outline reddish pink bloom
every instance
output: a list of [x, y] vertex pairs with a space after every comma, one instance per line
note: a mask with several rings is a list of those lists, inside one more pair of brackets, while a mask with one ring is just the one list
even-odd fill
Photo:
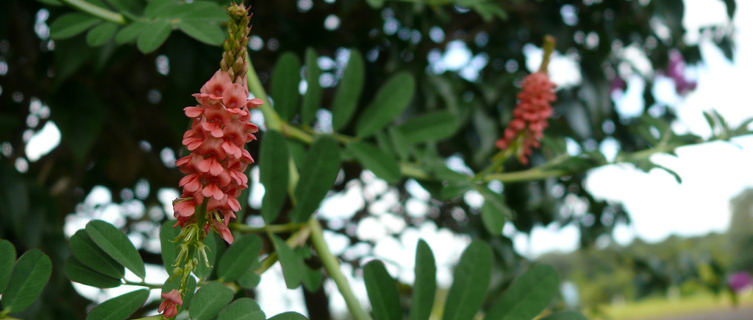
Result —
[[177, 307], [178, 305], [182, 306], [183, 302], [180, 294], [177, 289], [173, 289], [167, 293], [162, 293], [161, 296], [164, 300], [158, 308], [158, 313], [163, 313], [163, 316], [167, 318], [171, 318], [177, 315]]
[[518, 96], [518, 103], [513, 112], [514, 119], [509, 124], [504, 132], [504, 136], [496, 142], [498, 148], [503, 149], [507, 148], [522, 134], [522, 139], [517, 154], [519, 159], [523, 164], [527, 164], [527, 157], [532, 153], [532, 149], [540, 146], [539, 140], [543, 137], [543, 131], [548, 125], [547, 120], [552, 114], [551, 102], [557, 100], [554, 91], [555, 86], [550, 80], [547, 74], [543, 72], [536, 72], [525, 77], [521, 85], [522, 89]]
[[174, 214], [181, 226], [193, 220], [193, 215], [198, 212], [196, 208], [206, 201], [207, 223], [201, 227], [207, 230], [211, 228], [218, 232], [229, 244], [234, 239], [227, 226], [240, 208], [240, 203], [237, 198], [242, 190], [248, 187], [248, 179], [244, 173], [247, 167], [253, 160], [249, 152], [245, 149], [245, 144], [256, 139], [254, 134], [259, 129], [250, 120], [249, 108], [254, 108], [264, 103], [259, 99], [248, 99], [248, 92], [245, 81], [232, 82], [228, 72], [220, 70], [201, 88], [200, 93], [194, 95], [199, 105], [184, 108], [185, 115], [193, 120], [191, 127], [183, 136], [183, 143], [192, 154], [178, 159], [175, 163], [185, 175], [178, 183], [184, 193], [174, 203]]

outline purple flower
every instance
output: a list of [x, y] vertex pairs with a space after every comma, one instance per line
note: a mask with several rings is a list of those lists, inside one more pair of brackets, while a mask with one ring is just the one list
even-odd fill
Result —
[[695, 89], [697, 85], [697, 82], [687, 79], [684, 74], [685, 68], [685, 62], [680, 52], [676, 50], [672, 50], [670, 53], [669, 62], [669, 66], [667, 72], [667, 76], [672, 79], [675, 83], [675, 88], [677, 93], [682, 95], [687, 93]]
[[728, 277], [728, 284], [731, 289], [735, 292], [740, 292], [752, 286], [753, 284], [753, 277], [747, 272], [742, 271], [733, 274]]

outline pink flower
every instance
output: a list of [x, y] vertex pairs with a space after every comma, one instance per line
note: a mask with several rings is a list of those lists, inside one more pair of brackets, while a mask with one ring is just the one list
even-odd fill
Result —
[[183, 302], [180, 294], [177, 289], [173, 289], [167, 293], [162, 293], [161, 296], [164, 300], [158, 308], [158, 313], [163, 313], [163, 316], [167, 318], [171, 318], [177, 315], [177, 307], [178, 305], [182, 306]]
[[548, 125], [548, 118], [552, 116], [553, 110], [550, 103], [556, 100], [556, 96], [554, 92], [555, 85], [551, 82], [547, 74], [543, 72], [538, 72], [530, 74], [523, 79], [521, 92], [517, 95], [518, 103], [513, 112], [514, 119], [509, 124], [504, 133], [502, 138], [498, 140], [496, 144], [498, 148], [505, 149], [510, 146], [515, 139], [522, 135], [521, 145], [517, 154], [521, 163], [527, 164], [527, 157], [532, 153], [532, 149], [540, 146], [539, 140], [543, 137], [543, 131]]
[[183, 192], [180, 198], [174, 202], [174, 213], [179, 225], [183, 226], [190, 221], [194, 221], [193, 215], [197, 212], [196, 208], [206, 201], [207, 205], [206, 209], [207, 219], [206, 225], [201, 226], [204, 230], [213, 229], [217, 232], [230, 244], [234, 238], [227, 226], [241, 206], [237, 198], [242, 190], [248, 187], [245, 171], [248, 165], [254, 160], [245, 148], [246, 143], [256, 139], [254, 133], [259, 130], [250, 120], [249, 108], [257, 107], [264, 102], [259, 99], [248, 99], [248, 91], [244, 81], [233, 82], [227, 72], [220, 70], [201, 88], [200, 93], [194, 95], [199, 105], [184, 108], [185, 115], [193, 120], [191, 127], [184, 135], [182, 142], [192, 154], [176, 160], [176, 164], [185, 175], [178, 183]]

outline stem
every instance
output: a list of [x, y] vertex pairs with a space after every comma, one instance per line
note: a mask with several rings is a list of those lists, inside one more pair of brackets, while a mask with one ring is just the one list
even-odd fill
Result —
[[356, 320], [367, 320], [371, 318], [365, 310], [364, 310], [352, 291], [347, 280], [340, 270], [339, 262], [329, 249], [323, 237], [322, 227], [318, 221], [313, 217], [309, 220], [309, 224], [311, 231], [311, 241], [313, 246], [321, 260], [324, 267], [330, 276], [335, 282], [345, 301], [351, 313]]
[[142, 282], [137, 282], [126, 280], [124, 280], [124, 284], [128, 285], [141, 286], [146, 287], [150, 289], [161, 289], [163, 285], [159, 284], [152, 284], [141, 281]]
[[95, 5], [91, 3], [81, 0], [60, 0], [63, 2], [79, 10], [100, 18], [104, 20], [120, 24], [126, 24], [126, 19], [122, 14], [115, 12], [109, 10]]
[[550, 61], [551, 55], [553, 53], [556, 41], [555, 38], [550, 35], [546, 35], [544, 38], [543, 49], [544, 50], [542, 62], [540, 66], [539, 72], [547, 72], [548, 65]]
[[236, 231], [243, 233], [264, 233], [262, 232], [280, 233], [298, 230], [307, 224], [303, 223], [290, 223], [279, 225], [269, 225], [257, 228], [238, 223], [231, 223], [230, 228]]
[[[291, 237], [287, 239], [287, 243], [291, 248], [295, 248], [302, 245], [306, 242], [308, 238], [311, 233], [311, 231], [308, 225], [304, 223], [299, 227], [298, 231], [294, 233]], [[273, 252], [266, 257], [261, 263], [261, 266], [254, 272], [258, 275], [262, 274], [275, 264], [278, 260], [278, 256], [276, 252]]]

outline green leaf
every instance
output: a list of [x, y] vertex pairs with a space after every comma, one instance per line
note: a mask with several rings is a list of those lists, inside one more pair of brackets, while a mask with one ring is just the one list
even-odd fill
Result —
[[[443, 320], [459, 320], [472, 319], [480, 307], [486, 294], [490, 281], [492, 262], [492, 252], [489, 246], [481, 240], [474, 240], [465, 250], [461, 256], [459, 263], [453, 274], [453, 282], [446, 299]], [[487, 319], [498, 319], [493, 317], [487, 317]]]
[[308, 320], [306, 317], [298, 313], [294, 312], [286, 312], [277, 315], [269, 319], [270, 320]]
[[334, 131], [340, 130], [350, 121], [357, 106], [363, 87], [365, 77], [364, 64], [362, 56], [359, 51], [351, 48], [348, 63], [338, 84], [338, 88], [335, 94], [332, 107], [332, 126]]
[[233, 299], [233, 291], [218, 282], [210, 282], [210, 283], [200, 288], [192, 300], [192, 303], [189, 309], [190, 316], [194, 320], [208, 320], [214, 317]]
[[112, 288], [120, 286], [122, 283], [120, 279], [116, 278], [97, 272], [86, 266], [84, 264], [74, 257], [69, 257], [64, 264], [64, 274], [72, 281], [91, 286], [99, 288]]
[[501, 235], [504, 225], [507, 220], [506, 215], [501, 212], [490, 202], [485, 201], [481, 208], [481, 215], [482, 221], [487, 231], [492, 235], [496, 236]]
[[86, 40], [89, 45], [93, 47], [100, 46], [105, 44], [110, 41], [117, 29], [118, 25], [109, 21], [104, 23], [100, 24], [90, 30], [87, 34]]
[[414, 94], [415, 82], [413, 76], [406, 72], [400, 72], [393, 76], [379, 89], [370, 105], [366, 108], [360, 116], [356, 124], [356, 132], [359, 137], [366, 137], [375, 133], [391, 122], [407, 108], [412, 99]]
[[372, 311], [376, 320], [397, 320], [401, 319], [402, 313], [399, 297], [400, 297], [396, 282], [389, 274], [381, 261], [373, 260], [363, 268], [365, 284], [368, 296], [372, 306]]
[[295, 253], [288, 245], [285, 241], [274, 235], [271, 236], [271, 237], [283, 271], [283, 275], [288, 289], [293, 289], [299, 286], [303, 278], [305, 272], [303, 261], [300, 256]]
[[426, 142], [439, 141], [453, 136], [458, 128], [457, 116], [448, 111], [440, 111], [425, 114], [408, 120], [396, 128], [402, 133], [406, 143], [412, 144]]
[[14, 265], [16, 261], [16, 252], [14, 247], [9, 241], [5, 240], [0, 240], [0, 292], [3, 292], [7, 284], [11, 274]]
[[434, 257], [430, 247], [424, 240], [419, 240], [416, 250], [415, 267], [415, 279], [410, 316], [410, 320], [425, 320], [429, 319], [435, 299], [436, 283], [436, 266]]
[[182, 31], [191, 37], [199, 41], [209, 45], [218, 46], [222, 44], [225, 38], [225, 34], [222, 30], [219, 25], [200, 19], [184, 19], [177, 22], [177, 27]]
[[72, 37], [80, 33], [101, 22], [101, 20], [91, 15], [78, 12], [64, 14], [53, 21], [50, 27], [50, 37], [54, 40], [60, 40]]
[[144, 16], [148, 18], [167, 17], [165, 14], [169, 14], [178, 7], [180, 6], [176, 1], [172, 0], [152, 0], [148, 2], [148, 3], [144, 11]]
[[260, 276], [256, 274], [256, 270], [260, 265], [258, 261], [254, 261], [254, 262], [241, 276], [237, 281], [240, 286], [246, 289], [252, 289], [256, 287], [260, 281]]
[[553, 314], [541, 319], [542, 320], [588, 320], [585, 316], [578, 312], [574, 311], [562, 311], [564, 312], [560, 312]]
[[123, 277], [125, 273], [124, 267], [99, 248], [93, 240], [89, 236], [86, 231], [82, 229], [77, 231], [69, 240], [70, 247], [73, 255], [79, 262], [90, 269], [114, 279], [119, 279]]
[[49, 258], [38, 249], [32, 249], [23, 254], [18, 260], [11, 274], [6, 288], [3, 294], [2, 301], [4, 309], [11, 313], [22, 311], [31, 305], [43, 291], [45, 285], [50, 277], [52, 269], [52, 264]]
[[266, 316], [257, 303], [252, 298], [241, 298], [236, 300], [225, 308], [219, 315], [218, 320], [265, 320]]
[[148, 29], [150, 24], [145, 22], [138, 21], [130, 24], [121, 29], [115, 36], [115, 41], [118, 45], [134, 41], [138, 38], [138, 36]]
[[295, 222], [300, 222], [307, 221], [310, 216], [318, 207], [320, 203], [334, 183], [340, 168], [340, 151], [338, 145], [331, 137], [325, 136], [321, 136], [314, 142], [306, 155], [303, 163], [299, 171], [306, 173], [300, 177], [294, 193], [297, 201], [297, 205], [292, 211], [291, 216]]
[[[491, 234], [496, 235], [501, 234], [501, 227], [498, 231], [496, 228], [496, 224], [504, 224], [505, 220], [512, 219], [514, 215], [512, 210], [506, 203], [504, 196], [499, 194], [495, 193], [486, 187], [479, 187], [476, 189], [480, 192], [484, 199], [484, 204], [482, 207], [482, 219], [486, 219], [493, 217], [495, 221], [483, 221], [487, 229]], [[493, 222], [490, 226], [486, 224]], [[493, 229], [489, 229], [491, 225]], [[485, 218], [484, 215], [488, 216]], [[497, 230], [493, 232], [492, 230]]]
[[143, 261], [138, 252], [128, 239], [127, 236], [110, 224], [100, 220], [92, 220], [86, 226], [86, 232], [94, 243], [116, 261], [127, 268], [142, 279], [145, 278], [145, 269]]
[[278, 59], [273, 72], [270, 87], [270, 94], [274, 102], [274, 108], [283, 120], [290, 120], [297, 110], [300, 96], [298, 89], [300, 80], [301, 63], [298, 57], [292, 52], [286, 52]]
[[143, 289], [124, 294], [106, 301], [97, 306], [87, 315], [86, 320], [124, 320], [141, 307], [149, 296], [149, 290]]
[[64, 4], [58, 0], [37, 0], [38, 2], [51, 6], [61, 6]]
[[393, 184], [399, 181], [401, 177], [400, 169], [397, 161], [379, 148], [368, 143], [355, 141], [348, 144], [348, 149], [363, 166], [371, 171], [377, 176], [383, 179], [389, 183]]
[[322, 281], [322, 276], [321, 271], [312, 269], [304, 265], [304, 273], [302, 279], [304, 286], [308, 291], [313, 292], [317, 291], [321, 285]]
[[289, 154], [286, 139], [278, 131], [272, 130], [267, 130], [264, 135], [261, 143], [260, 158], [259, 166], [260, 166], [259, 178], [265, 189], [265, 193], [263, 198], [261, 211], [264, 219], [267, 224], [272, 224], [277, 217], [284, 203], [287, 193], [289, 177]]
[[160, 229], [160, 236], [161, 254], [164, 267], [169, 275], [173, 274], [179, 249], [178, 245], [175, 241], [181, 231], [179, 227], [174, 227], [175, 221], [169, 220], [163, 223]]
[[222, 256], [218, 265], [217, 274], [220, 279], [227, 282], [234, 281], [240, 278], [243, 274], [256, 259], [262, 247], [262, 241], [257, 235], [244, 235], [236, 240]]
[[314, 49], [311, 48], [307, 48], [306, 53], [306, 65], [305, 72], [307, 84], [307, 89], [304, 95], [301, 113], [301, 122], [304, 124], [310, 123], [314, 119], [316, 112], [320, 107], [322, 92], [319, 82], [321, 71], [318, 66], [317, 59], [317, 55]]
[[137, 48], [143, 53], [149, 53], [154, 51], [162, 45], [167, 39], [172, 30], [171, 26], [168, 21], [162, 20], [151, 21], [147, 27], [148, 32], [142, 32], [137, 39]]
[[493, 306], [486, 315], [488, 319], [510, 320], [515, 319], [529, 319], [533, 318], [541, 312], [549, 303], [556, 294], [558, 290], [559, 281], [557, 273], [551, 266], [543, 264], [537, 264], [530, 269], [514, 281], [503, 295]]

